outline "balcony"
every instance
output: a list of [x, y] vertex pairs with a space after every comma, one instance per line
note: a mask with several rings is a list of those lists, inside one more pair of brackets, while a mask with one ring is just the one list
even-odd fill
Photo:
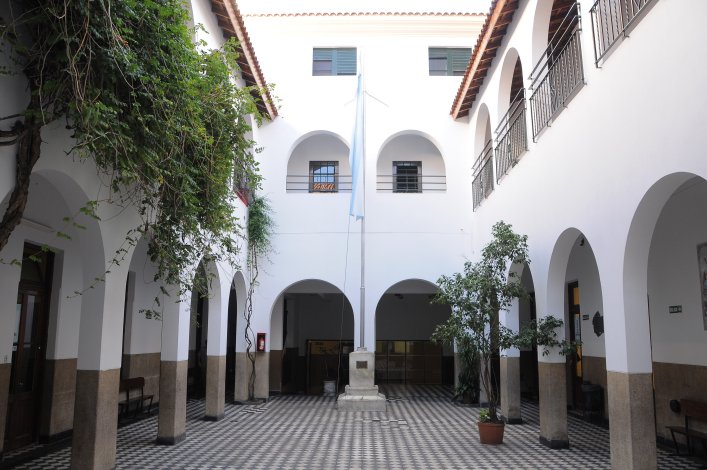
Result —
[[530, 102], [533, 139], [536, 140], [541, 131], [545, 129], [584, 83], [584, 79], [580, 39], [581, 23], [579, 4], [573, 2], [549, 41], [548, 46], [531, 74], [531, 91]]
[[474, 211], [486, 197], [488, 197], [493, 190], [494, 185], [493, 180], [493, 144], [492, 140], [488, 140], [482, 151], [477, 158], [472, 170], [474, 176], [472, 184], [473, 207]]
[[508, 110], [501, 120], [496, 132], [496, 140], [497, 144], [495, 149], [496, 161], [496, 183], [518, 162], [518, 160], [521, 154], [528, 150], [526, 123], [526, 119], [525, 90], [521, 88], [512, 100]]
[[446, 179], [445, 175], [402, 174], [390, 175], [381, 175], [377, 175], [376, 188], [378, 192], [409, 193], [438, 192], [442, 192], [446, 191]]
[[592, 27], [594, 44], [595, 60], [596, 66], [601, 61], [621, 37], [626, 36], [628, 30], [635, 22], [639, 17], [653, 2], [653, 0], [597, 0], [590, 10], [592, 19]]
[[286, 177], [286, 192], [301, 193], [350, 193], [352, 185], [352, 176], [336, 174], [323, 176], [311, 175], [292, 175], [288, 174]]

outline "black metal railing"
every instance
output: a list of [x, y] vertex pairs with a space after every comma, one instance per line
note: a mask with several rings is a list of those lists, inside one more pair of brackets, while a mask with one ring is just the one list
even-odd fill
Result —
[[632, 24], [638, 16], [653, 0], [597, 0], [590, 10], [592, 18], [592, 27], [594, 43], [595, 63], [597, 67], [600, 61]]
[[532, 93], [530, 97], [531, 118], [533, 135], [534, 140], [564, 106], [567, 101], [580, 86], [584, 84], [584, 79], [580, 38], [581, 26], [580, 8], [579, 3], [575, 3], [570, 8], [550, 41], [548, 46], [530, 76]]
[[343, 175], [335, 174], [323, 176], [313, 175], [286, 175], [286, 192], [330, 193], [345, 192], [351, 192], [352, 180], [351, 175]]
[[528, 150], [525, 110], [526, 109], [525, 100], [525, 91], [522, 87], [513, 98], [506, 114], [502, 117], [499, 125], [496, 131], [496, 146], [495, 150], [496, 166], [496, 182], [512, 168], [517, 163], [519, 155]]
[[472, 169], [474, 177], [472, 183], [473, 209], [476, 209], [479, 205], [493, 190], [494, 185], [493, 180], [493, 142], [491, 139], [485, 144], [484, 148], [477, 158], [475, 163]]
[[446, 175], [401, 174], [395, 175], [377, 175], [376, 187], [377, 191], [382, 192], [407, 193], [436, 192], [442, 192], [446, 191]]

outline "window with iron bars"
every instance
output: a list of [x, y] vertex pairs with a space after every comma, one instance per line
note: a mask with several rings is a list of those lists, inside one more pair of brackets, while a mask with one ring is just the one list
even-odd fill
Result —
[[309, 171], [309, 192], [338, 192], [338, 161], [311, 161]]
[[421, 161], [395, 161], [393, 164], [393, 192], [404, 193], [417, 193], [422, 192], [421, 175]]

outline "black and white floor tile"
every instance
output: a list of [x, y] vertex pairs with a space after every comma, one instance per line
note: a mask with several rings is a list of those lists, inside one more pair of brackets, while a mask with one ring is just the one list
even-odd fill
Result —
[[[204, 401], [190, 400], [187, 405], [187, 439], [176, 446], [161, 446], [154, 443], [157, 430], [157, 416], [120, 428], [118, 432], [117, 469], [308, 469], [610, 469], [608, 430], [569, 416], [570, 449], [552, 450], [540, 444], [537, 404], [524, 403], [522, 409], [524, 425], [506, 426], [504, 444], [500, 446], [484, 446], [479, 443], [474, 424], [478, 415], [478, 408], [452, 403], [450, 391], [444, 387], [426, 386], [411, 387], [389, 386], [384, 390], [389, 397], [387, 413], [353, 412], [337, 412], [333, 397], [293, 396], [276, 397], [261, 405], [227, 405], [225, 418], [218, 422], [203, 421]], [[48, 470], [69, 468], [70, 448], [65, 447], [16, 468]], [[695, 470], [703, 467], [687, 459], [658, 450], [658, 466], [663, 469]]]

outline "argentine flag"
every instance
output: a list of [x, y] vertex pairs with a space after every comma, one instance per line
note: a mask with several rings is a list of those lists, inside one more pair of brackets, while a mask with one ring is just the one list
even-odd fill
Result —
[[350, 206], [349, 214], [359, 219], [364, 217], [364, 206], [363, 202], [364, 194], [363, 174], [364, 170], [363, 162], [364, 158], [364, 107], [363, 84], [362, 74], [358, 73], [358, 80], [356, 102], [356, 113], [355, 124], [349, 157], [349, 161], [352, 173], [352, 182]]

